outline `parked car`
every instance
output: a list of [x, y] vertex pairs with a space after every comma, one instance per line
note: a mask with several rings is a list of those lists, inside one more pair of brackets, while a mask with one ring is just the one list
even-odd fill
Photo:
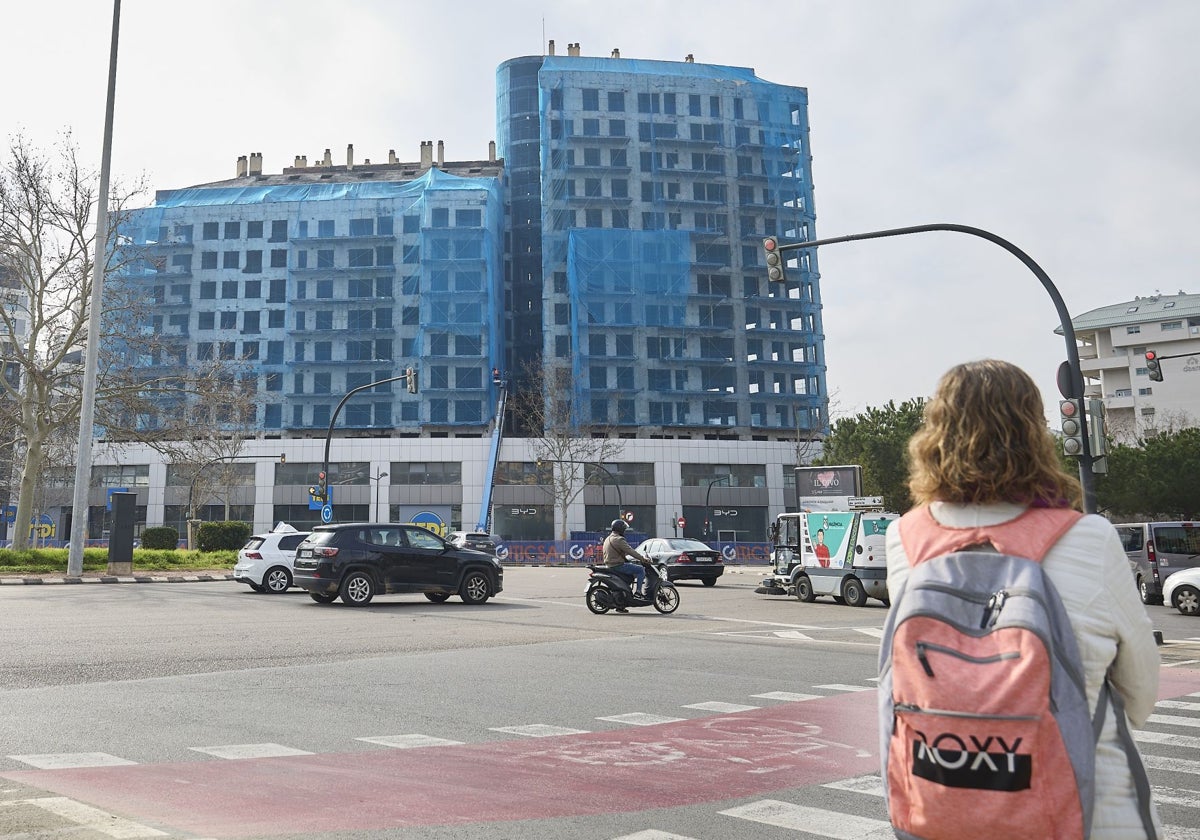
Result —
[[310, 532], [302, 532], [284, 523], [280, 523], [272, 531], [265, 534], [252, 536], [239, 552], [233, 574], [234, 580], [247, 584], [254, 592], [279, 593], [285, 592], [293, 583], [293, 559], [297, 548]]
[[1115, 525], [1126, 551], [1142, 602], [1147, 605], [1164, 603], [1164, 581], [1178, 570], [1200, 567], [1200, 522], [1172, 522], [1124, 523]]
[[1163, 589], [1163, 595], [1166, 603], [1176, 608], [1181, 614], [1193, 616], [1200, 615], [1200, 568], [1192, 568], [1172, 573], [1167, 577]]
[[327, 605], [339, 597], [349, 606], [365, 606], [377, 595], [401, 593], [423, 593], [428, 600], [439, 604], [456, 594], [467, 604], [482, 604], [503, 589], [503, 567], [494, 556], [472, 549], [453, 546], [432, 532], [417, 525], [380, 523], [349, 523], [316, 526], [311, 534], [298, 547], [294, 563], [294, 585], [306, 590], [314, 601]]
[[639, 553], [666, 565], [669, 581], [692, 579], [701, 580], [705, 586], [714, 586], [724, 570], [721, 553], [698, 540], [687, 538], [651, 538], [642, 542], [636, 549]]
[[447, 535], [447, 541], [457, 547], [464, 547], [495, 554], [498, 540], [492, 535], [484, 532], [453, 531]]

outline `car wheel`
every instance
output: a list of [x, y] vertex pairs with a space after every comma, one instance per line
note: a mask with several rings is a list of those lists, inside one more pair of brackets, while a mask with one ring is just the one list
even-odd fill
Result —
[[863, 585], [857, 578], [850, 577], [843, 582], [842, 591], [842, 595], [846, 604], [855, 607], [861, 607], [865, 605], [868, 599], [867, 594]]
[[265, 587], [259, 584], [249, 583], [251, 590], [257, 593], [262, 593], [266, 591]]
[[672, 585], [668, 584], [661, 584], [655, 593], [653, 605], [658, 612], [662, 614], [669, 614], [674, 612], [678, 607], [680, 601], [678, 590]]
[[1156, 596], [1151, 589], [1150, 583], [1145, 577], [1138, 577], [1138, 585], [1139, 595], [1143, 604], [1147, 605], [1162, 604], [1161, 596]]
[[815, 600], [815, 595], [810, 578], [806, 575], [801, 574], [797, 579], [795, 586], [796, 597], [800, 602], [810, 603]]
[[703, 585], [707, 587], [715, 586], [717, 582], [717, 578], [713, 577], [707, 577], [702, 579]]
[[337, 596], [323, 593], [311, 592], [308, 594], [312, 600], [319, 604], [327, 605], [332, 603], [336, 600]]
[[273, 567], [266, 574], [263, 579], [263, 590], [269, 593], [276, 594], [286, 592], [291, 585], [291, 575], [288, 570], [282, 567]]
[[434, 603], [442, 603], [446, 601], [450, 598], [450, 594], [446, 593], [429, 592], [425, 592], [424, 595], [428, 600]]
[[1200, 591], [1191, 586], [1184, 585], [1178, 587], [1173, 595], [1172, 602], [1181, 614], [1191, 616], [1200, 615]]
[[486, 575], [478, 570], [466, 573], [459, 590], [459, 595], [465, 604], [478, 605], [485, 603], [491, 595], [489, 583]]
[[364, 606], [371, 601], [375, 593], [375, 588], [373, 580], [366, 572], [356, 571], [349, 574], [343, 581], [339, 590], [341, 599], [347, 606]]

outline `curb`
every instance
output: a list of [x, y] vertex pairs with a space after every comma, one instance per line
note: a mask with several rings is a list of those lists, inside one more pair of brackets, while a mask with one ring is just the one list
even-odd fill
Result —
[[235, 579], [232, 574], [221, 575], [205, 574], [184, 575], [180, 574], [146, 575], [139, 574], [127, 576], [104, 575], [83, 577], [60, 576], [52, 577], [33, 576], [29, 577], [0, 577], [0, 586], [25, 585], [63, 585], [88, 584], [174, 583], [197, 582], [209, 582]]

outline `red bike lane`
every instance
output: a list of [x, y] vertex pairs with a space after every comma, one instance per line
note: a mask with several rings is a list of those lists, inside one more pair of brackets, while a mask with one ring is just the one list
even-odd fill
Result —
[[865, 691], [659, 725], [574, 735], [445, 746], [261, 759], [220, 760], [94, 768], [5, 772], [0, 776], [56, 793], [133, 820], [206, 837], [221, 838], [510, 821], [638, 811], [760, 795], [878, 770], [875, 691]]

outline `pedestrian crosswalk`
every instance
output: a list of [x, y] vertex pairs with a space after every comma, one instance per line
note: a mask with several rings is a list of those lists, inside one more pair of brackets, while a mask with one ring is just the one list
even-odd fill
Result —
[[[611, 840], [724, 840], [764, 836], [779, 837], [796, 835], [797, 839], [880, 840], [894, 836], [887, 819], [882, 780], [877, 773], [859, 774], [801, 787], [789, 787], [783, 778], [776, 793], [713, 805], [705, 831], [681, 833], [671, 823], [654, 824], [671, 817], [647, 811], [645, 825], [615, 836]], [[1166, 840], [1200, 840], [1200, 737], [1193, 733], [1200, 727], [1200, 691], [1186, 696], [1160, 701], [1145, 727], [1135, 732], [1151, 781]], [[592, 728], [580, 721], [576, 727], [525, 721], [487, 730], [514, 739], [585, 735], [600, 728], [665, 726], [697, 716], [738, 715], [781, 704], [806, 703], [832, 697], [846, 697], [875, 689], [875, 679], [855, 683], [821, 683], [799, 691], [768, 691], [742, 697], [703, 700], [653, 712], [632, 711], [594, 719], [603, 725]], [[68, 754], [31, 754], [6, 756], [24, 766], [53, 771], [75, 768], [121, 767], [137, 763], [129, 758], [102, 752]], [[188, 747], [189, 751], [214, 761], [313, 755], [303, 744], [245, 743]], [[463, 741], [426, 733], [406, 733], [390, 735], [363, 735], [352, 740], [391, 749], [446, 748], [462, 745]], [[68, 820], [91, 826], [99, 819], [98, 812], [62, 797], [26, 801]], [[129, 836], [163, 836], [159, 832], [138, 835], [131, 827]]]

